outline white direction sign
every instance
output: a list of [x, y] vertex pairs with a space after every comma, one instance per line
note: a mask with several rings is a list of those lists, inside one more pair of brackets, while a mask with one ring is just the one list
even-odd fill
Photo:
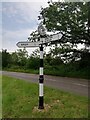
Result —
[[22, 42], [18, 42], [17, 45], [19, 48], [30, 47], [39, 47], [39, 42], [34, 42], [24, 41], [20, 41]]
[[57, 41], [61, 39], [62, 35], [63, 34], [59, 33], [57, 34], [51, 35], [45, 38], [40, 38], [40, 41], [35, 42], [23, 41], [17, 43], [17, 45], [19, 48], [30, 47], [38, 47], [42, 44], [51, 43], [49, 42]]
[[62, 35], [61, 33], [56, 33], [58, 34], [51, 35], [51, 41], [56, 41], [61, 39]]

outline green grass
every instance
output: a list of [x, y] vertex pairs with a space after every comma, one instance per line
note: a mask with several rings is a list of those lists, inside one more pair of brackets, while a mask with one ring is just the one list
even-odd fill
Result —
[[2, 76], [0, 76], [0, 118], [2, 118]]
[[44, 92], [45, 92], [44, 96], [45, 108], [44, 110], [38, 110], [38, 85], [25, 81], [18, 79], [17, 79], [10, 77], [4, 76], [2, 77], [3, 83], [3, 87], [2, 85], [3, 91], [3, 104], [2, 106], [3, 110], [2, 114], [3, 118], [87, 118], [88, 116], [88, 98], [86, 97], [79, 96], [71, 94], [67, 92], [65, 92], [55, 89], [47, 87], [44, 87]]

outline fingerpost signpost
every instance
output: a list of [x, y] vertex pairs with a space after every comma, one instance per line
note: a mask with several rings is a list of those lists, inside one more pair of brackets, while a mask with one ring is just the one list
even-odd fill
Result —
[[38, 41], [37, 42], [25, 41], [18, 42], [17, 45], [19, 48], [23, 48], [34, 47], [39, 47], [40, 49], [40, 62], [39, 77], [39, 104], [38, 108], [40, 109], [44, 109], [44, 102], [43, 87], [44, 80], [43, 67], [43, 46], [49, 43], [57, 41], [61, 39], [62, 35], [63, 34], [59, 33], [51, 35], [47, 35], [46, 33], [46, 29], [43, 24], [42, 22], [41, 22], [38, 27], [38, 33], [40, 36], [39, 38], [38, 36]]

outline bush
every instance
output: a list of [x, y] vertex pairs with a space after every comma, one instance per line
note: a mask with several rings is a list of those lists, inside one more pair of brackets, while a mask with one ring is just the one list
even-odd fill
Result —
[[40, 62], [39, 58], [35, 58], [31, 57], [29, 58], [28, 58], [26, 66], [26, 68], [31, 69], [39, 69]]

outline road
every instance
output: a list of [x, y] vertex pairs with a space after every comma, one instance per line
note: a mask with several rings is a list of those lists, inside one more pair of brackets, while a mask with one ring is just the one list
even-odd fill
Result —
[[[57, 88], [61, 90], [66, 91], [77, 94], [83, 96], [88, 96], [88, 83], [90, 80], [82, 79], [75, 78], [61, 77], [46, 75], [44, 75], [44, 84], [47, 86], [54, 87], [52, 88]], [[38, 83], [38, 81], [39, 75], [35, 74], [24, 73], [12, 72], [3, 71], [2, 74], [5, 75], [10, 76], [21, 79], [26, 80], [30, 82]]]

